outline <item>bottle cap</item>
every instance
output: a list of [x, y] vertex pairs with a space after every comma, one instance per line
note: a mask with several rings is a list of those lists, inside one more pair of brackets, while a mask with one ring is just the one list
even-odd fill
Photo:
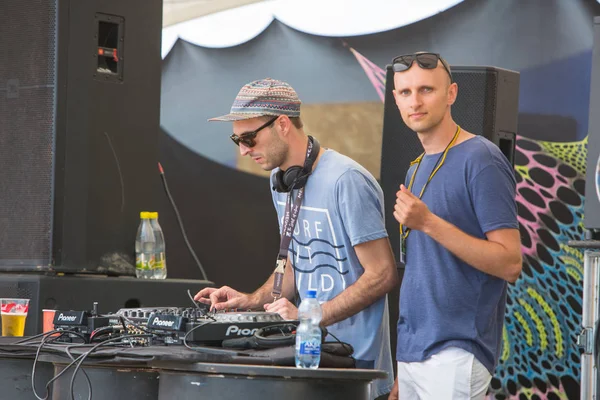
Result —
[[154, 219], [158, 219], [158, 212], [150, 212], [149, 218]]
[[150, 213], [146, 211], [142, 211], [141, 213], [140, 211], [140, 218], [143, 219], [147, 219], [151, 217], [149, 215]]
[[308, 290], [306, 293], [306, 298], [316, 298], [316, 290]]

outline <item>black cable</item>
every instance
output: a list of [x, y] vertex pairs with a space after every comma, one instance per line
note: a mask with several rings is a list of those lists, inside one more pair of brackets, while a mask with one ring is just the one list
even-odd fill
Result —
[[119, 320], [120, 320], [123, 327], [123, 329], [125, 333], [125, 335], [128, 335], [129, 333], [127, 329], [126, 323], [124, 318], [123, 316], [119, 316]]
[[[83, 355], [75, 359], [69, 364], [59, 373], [53, 377], [50, 381], [47, 382], [45, 386], [46, 390], [46, 400], [49, 392], [50, 385], [65, 373], [69, 370], [69, 368], [73, 366]], [[82, 343], [73, 345], [65, 347], [67, 353], [72, 359], [72, 355], [70, 355], [70, 348], [75, 347], [80, 347], [85, 346], [85, 343]], [[34, 382], [35, 368], [36, 363], [39, 356], [39, 352], [37, 352], [34, 362], [32, 373], [32, 383]], [[91, 382], [89, 382], [89, 378], [88, 376], [89, 390], [91, 394]], [[57, 332], [51, 331], [47, 333], [50, 335]], [[35, 392], [35, 387], [34, 389], [34, 394], [38, 399], [40, 399]], [[70, 333], [75, 333], [74, 331]]]
[[196, 308], [202, 311], [202, 310], [194, 299], [189, 289], [187, 289], [187, 293], [189, 298]]
[[213, 318], [209, 316], [208, 315], [207, 309], [206, 307], [204, 308], [199, 306], [197, 300], [196, 302], [191, 294], [189, 289], [188, 288], [187, 293], [189, 298], [196, 308], [200, 311], [201, 315], [202, 316], [206, 316], [210, 318]]
[[[46, 386], [46, 392], [43, 398], [38, 395], [35, 386], [35, 371], [38, 358], [42, 348], [44, 344], [48, 337], [55, 333], [56, 333], [54, 330], [40, 335], [44, 336], [43, 337], [41, 342], [38, 346], [34, 360], [32, 368], [31, 379], [32, 391], [37, 400], [47, 400], [49, 395], [48, 386]], [[24, 339], [16, 343], [20, 344], [19, 342], [24, 342]], [[39, 335], [35, 335], [34, 337], [41, 337]]]
[[150, 337], [153, 335], [126, 335], [115, 338], [108, 339], [95, 345], [88, 351], [83, 354], [76, 359], [76, 361], [79, 360], [74, 370], [70, 383], [70, 392], [73, 400], [75, 400], [73, 389], [74, 383], [77, 373], [85, 360], [89, 355], [99, 347], [106, 345], [115, 341], [126, 339], [145, 337]]
[[213, 321], [208, 321], [195, 327], [189, 331], [184, 335], [183, 342], [184, 346], [188, 349], [194, 351], [207, 354], [227, 355], [238, 356], [247, 356], [247, 354], [237, 352], [239, 351], [224, 349], [214, 348], [201, 346], [197, 346], [191, 347], [187, 342], [187, 338], [189, 334], [193, 332], [197, 329], [204, 326], [212, 323], [215, 319], [211, 317], [208, 317], [213, 319]]
[[206, 316], [212, 320], [213, 321], [208, 321], [198, 325], [187, 332], [185, 334], [183, 339], [183, 343], [185, 347], [191, 350], [195, 350], [195, 349], [188, 345], [187, 340], [188, 336], [193, 332], [198, 329], [213, 322], [216, 322], [216, 319], [210, 316]]
[[91, 332], [90, 337], [90, 343], [92, 343], [96, 338], [97, 340], [98, 335], [103, 335], [107, 333], [111, 333], [115, 331], [115, 327], [113, 326], [104, 326], [98, 328]]
[[[88, 389], [88, 400], [92, 400], [92, 386], [89, 377], [84, 369], [82, 369], [82, 371], [86, 379], [86, 381]], [[70, 348], [73, 347], [77, 347], [75, 346], [66, 346], [65, 351], [73, 362], [75, 359], [73, 356], [70, 352]], [[71, 395], [74, 399], [74, 391], [73, 393], [74, 386], [71, 386]]]
[[[31, 338], [43, 336], [43, 338], [37, 349], [32, 368], [32, 390], [35, 397], [39, 400], [47, 400], [49, 393], [49, 387], [52, 382], [62, 375], [64, 371], [58, 374], [45, 385], [46, 391], [45, 397], [41, 398], [37, 393], [35, 387], [35, 371], [37, 362], [39, 358], [39, 355], [43, 346], [47, 342], [49, 343], [57, 338], [51, 336], [56, 333], [61, 333], [61, 336], [68, 332], [76, 334], [82, 337], [79, 333], [67, 331], [59, 330], [53, 330], [48, 332], [32, 337]], [[83, 344], [79, 344], [71, 347], [80, 346]], [[69, 366], [73, 365], [71, 363]], [[69, 368], [68, 366], [65, 370]], [[90, 387], [91, 389], [91, 382]], [[50, 338], [50, 340], [47, 339]]]
[[162, 180], [165, 191], [169, 199], [174, 211], [179, 225], [181, 230], [184, 241], [194, 260], [198, 266], [202, 275], [203, 279], [208, 281], [207, 275], [204, 269], [192, 247], [189, 241], [181, 218], [177, 207], [168, 187], [165, 174], [162, 165], [158, 163], [160, 175]]
[[193, 328], [184, 335], [183, 342], [184, 346], [188, 349], [194, 351], [207, 354], [227, 355], [236, 356], [247, 356], [247, 354], [241, 353], [237, 351], [233, 350], [223, 349], [201, 346], [196, 346], [192, 347], [187, 343], [187, 339], [189, 335], [197, 329], [210, 324], [217, 321], [212, 317], [208, 316], [206, 317], [212, 319], [212, 321], [208, 321]]
[[[23, 339], [17, 341], [11, 344], [13, 345], [18, 344], [22, 344], [26, 343], [31, 340], [34, 339], [41, 337], [45, 337], [47, 336], [49, 332], [44, 332], [46, 333], [38, 334], [33, 336], [27, 337]], [[56, 331], [52, 333], [55, 333], [59, 331]]]
[[[341, 344], [344, 349], [349, 352], [350, 357], [353, 353], [353, 349], [350, 347], [349, 347], [350, 345], [341, 341], [334, 335], [329, 331], [327, 330], [326, 336], [329, 335], [333, 337], [337, 342]], [[324, 337], [323, 340], [324, 342]]]
[[54, 337], [49, 340], [48, 343], [53, 343], [55, 342], [62, 337], [68, 334], [71, 334], [76, 336], [82, 339], [82, 343], [78, 343], [81, 344], [85, 344], [87, 343], [86, 339], [84, 335], [78, 332], [69, 330], [62, 330], [60, 329], [57, 331], [61, 333], [58, 337]]

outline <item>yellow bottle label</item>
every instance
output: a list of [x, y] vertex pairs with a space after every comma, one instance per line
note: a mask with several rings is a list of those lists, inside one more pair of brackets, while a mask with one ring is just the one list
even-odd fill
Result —
[[165, 258], [165, 254], [163, 253], [160, 253], [156, 254], [156, 261], [155, 259], [154, 269], [161, 270], [159, 269], [164, 269], [166, 265]]
[[155, 257], [154, 255], [148, 256], [146, 254], [142, 253], [136, 256], [136, 269], [146, 270], [150, 270], [154, 268], [155, 268], [156, 262]]

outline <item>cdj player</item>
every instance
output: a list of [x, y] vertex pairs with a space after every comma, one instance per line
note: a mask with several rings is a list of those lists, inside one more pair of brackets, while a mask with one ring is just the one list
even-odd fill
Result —
[[[183, 344], [184, 336], [187, 343], [205, 345], [221, 345], [222, 341], [227, 339], [253, 336], [258, 329], [285, 322], [279, 314], [264, 312], [226, 312], [208, 313], [201, 309], [172, 307], [158, 308], [121, 309], [117, 314], [122, 315], [127, 319], [136, 320], [141, 324], [145, 324], [146, 328], [154, 333], [153, 343], [174, 344]], [[290, 323], [298, 324], [298, 321], [286, 321]]]
[[102, 338], [112, 338], [129, 335], [146, 335], [140, 339], [128, 339], [128, 343], [139, 345], [181, 345], [186, 344], [221, 346], [224, 340], [253, 336], [259, 329], [283, 323], [298, 325], [298, 321], [285, 321], [278, 313], [258, 312], [240, 312], [236, 311], [212, 313], [200, 308], [164, 307], [132, 308], [123, 308], [112, 314], [97, 315], [95, 303], [93, 312], [81, 311], [56, 311], [54, 320], [55, 328], [66, 332], [56, 341], [71, 342], [82, 339], [88, 342]]

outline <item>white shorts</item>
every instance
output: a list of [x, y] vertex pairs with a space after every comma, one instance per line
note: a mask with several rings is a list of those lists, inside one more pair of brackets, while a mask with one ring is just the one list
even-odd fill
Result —
[[406, 400], [483, 400], [485, 396], [492, 377], [486, 368], [470, 353], [460, 348], [450, 347], [422, 362], [414, 362], [408, 363], [398, 362], [398, 381], [399, 399]]

